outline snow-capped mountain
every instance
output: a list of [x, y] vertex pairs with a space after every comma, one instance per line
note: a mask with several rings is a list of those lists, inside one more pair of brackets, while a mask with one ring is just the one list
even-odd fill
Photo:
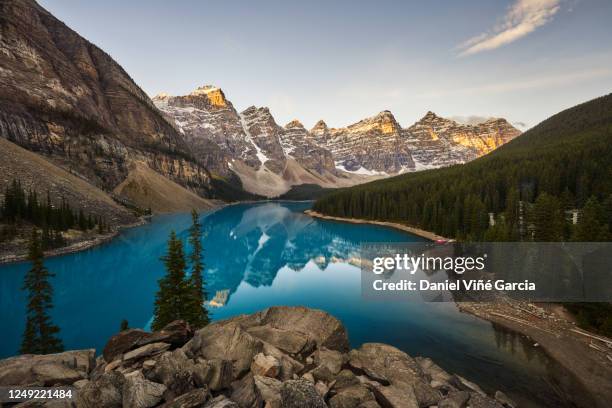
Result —
[[330, 150], [334, 158], [336, 167], [349, 173], [367, 175], [389, 175], [414, 170], [414, 164], [410, 150], [403, 140], [402, 129], [390, 111], [383, 111], [374, 117], [365, 119], [345, 128], [329, 129], [323, 121], [319, 121], [310, 132], [313, 140], [317, 144]]
[[316, 184], [326, 187], [346, 186], [364, 181], [360, 178], [355, 178], [336, 170], [330, 151], [308, 140], [307, 131], [297, 122], [292, 122], [284, 128], [276, 123], [268, 108], [259, 108], [251, 106], [239, 114], [220, 88], [205, 85], [184, 96], [171, 96], [165, 93], [155, 96], [153, 100], [157, 107], [168, 116], [192, 147], [192, 152], [204, 162], [209, 170], [221, 176], [236, 174], [247, 191], [267, 196], [277, 196], [289, 190], [293, 185], [304, 184]]
[[405, 142], [411, 151], [417, 170], [428, 168], [442, 167], [460, 163], [465, 163], [490, 152], [521, 134], [522, 133], [503, 118], [492, 118], [480, 123], [471, 125], [458, 123], [438, 116], [430, 110], [422, 119], [403, 131]]
[[237, 174], [246, 190], [267, 196], [276, 196], [299, 184], [316, 184], [326, 187], [341, 187], [402, 173], [466, 162], [489, 152], [521, 133], [503, 119], [491, 119], [476, 125], [464, 125], [429, 112], [420, 120], [408, 128], [402, 128], [391, 112], [386, 111], [343, 128], [329, 128], [322, 119], [309, 131], [296, 119], [282, 127], [277, 124], [268, 108], [251, 106], [239, 114], [221, 90], [213, 86], [203, 86], [184, 96], [157, 95], [152, 100], [184, 136], [192, 151], [209, 169], [221, 176]]

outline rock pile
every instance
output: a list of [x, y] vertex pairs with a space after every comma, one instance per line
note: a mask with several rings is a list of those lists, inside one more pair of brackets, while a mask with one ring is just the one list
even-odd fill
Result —
[[94, 360], [94, 350], [82, 350], [44, 356], [23, 355], [0, 361], [0, 385], [73, 385], [77, 390], [77, 401], [51, 404], [89, 408], [121, 407], [144, 408], [159, 406], [170, 408], [204, 407], [209, 408], [259, 407], [274, 408], [387, 408], [452, 407], [493, 408], [514, 407], [513, 403], [500, 391], [495, 398], [488, 397], [478, 386], [459, 376], [449, 374], [428, 358], [413, 358], [392, 346], [370, 342], [350, 351], [346, 330], [339, 321], [325, 312], [301, 307], [273, 307], [260, 312], [214, 323], [194, 333], [185, 322], [173, 322], [159, 332], [149, 333], [135, 329], [123, 331], [111, 338], [98, 358]]

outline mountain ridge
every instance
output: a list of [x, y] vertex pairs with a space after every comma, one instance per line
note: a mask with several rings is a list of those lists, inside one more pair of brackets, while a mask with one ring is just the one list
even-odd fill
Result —
[[[489, 152], [521, 133], [503, 118], [477, 125], [464, 125], [438, 116], [431, 111], [409, 128], [402, 128], [391, 111], [384, 110], [375, 115], [341, 128], [331, 128], [321, 119], [308, 131], [298, 118], [282, 126], [276, 122], [269, 108], [251, 105], [240, 113], [226, 97], [223, 90], [213, 85], [203, 85], [184, 96], [173, 96], [163, 93], [153, 97], [153, 102], [180, 130], [195, 149], [195, 153], [204, 157], [208, 166], [223, 175], [236, 174], [249, 191], [271, 197], [285, 192], [298, 183], [307, 180], [324, 188], [349, 186], [382, 177], [465, 162]], [[260, 182], [270, 183], [273, 176], [279, 188], [268, 190], [255, 186], [254, 180], [265, 171], [269, 173]], [[296, 178], [286, 175], [289, 156], [296, 162], [290, 167], [304, 175]], [[428, 127], [428, 132], [418, 132]], [[217, 98], [217, 105], [210, 98]], [[433, 136], [435, 132], [443, 137]]]
[[0, 136], [25, 148], [43, 155], [58, 165], [85, 178], [94, 185], [106, 191], [111, 191], [128, 177], [132, 161], [143, 161], [153, 170], [202, 196], [214, 195], [208, 170], [190, 154], [190, 148], [176, 129], [158, 110], [149, 98], [120, 65], [101, 49], [85, 39], [32, 0], [7, 0], [0, 3], [0, 81], [3, 91], [0, 97]]

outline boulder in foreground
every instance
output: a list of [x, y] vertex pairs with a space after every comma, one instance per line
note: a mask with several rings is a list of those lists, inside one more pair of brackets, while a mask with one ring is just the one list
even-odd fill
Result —
[[242, 408], [346, 408], [503, 407], [510, 408], [512, 403], [502, 392], [497, 393], [497, 400], [486, 395], [478, 386], [459, 376], [447, 373], [430, 359], [411, 356], [392, 346], [379, 343], [367, 343], [349, 352], [348, 334], [340, 321], [325, 312], [301, 307], [273, 307], [257, 313], [214, 323], [193, 333], [186, 323], [177, 320], [158, 332], [150, 333], [135, 329], [122, 332], [110, 339], [101, 356], [94, 360], [94, 350], [83, 350], [43, 356], [27, 355], [0, 360], [0, 385], [73, 385], [77, 390], [76, 407], [97, 408], [129, 406], [135, 408], [167, 407]]

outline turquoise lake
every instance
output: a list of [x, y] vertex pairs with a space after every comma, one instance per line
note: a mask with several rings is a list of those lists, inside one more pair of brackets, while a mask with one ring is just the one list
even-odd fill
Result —
[[[459, 312], [454, 303], [426, 303], [420, 300], [391, 302], [366, 301], [361, 298], [360, 269], [349, 262], [350, 258], [359, 256], [360, 242], [411, 242], [421, 238], [383, 227], [316, 220], [302, 214], [310, 203], [265, 202], [267, 203], [233, 205], [203, 216], [207, 292], [222, 302], [228, 293], [226, 305], [210, 308], [211, 316], [217, 320], [244, 313], [254, 312], [273, 305], [302, 305], [325, 310], [340, 319], [346, 325], [353, 348], [365, 342], [384, 342], [395, 346], [414, 356], [427, 356], [448, 371], [459, 374], [479, 384], [489, 393], [499, 388], [525, 407], [570, 406], [571, 379], [562, 372], [529, 340], [495, 327], [490, 323]], [[191, 216], [180, 214], [155, 217], [149, 224], [123, 231], [118, 238], [104, 245], [81, 252], [47, 259], [46, 266], [57, 275], [52, 279], [54, 290], [53, 320], [61, 328], [61, 336], [67, 349], [95, 348], [100, 352], [108, 338], [118, 331], [122, 319], [128, 319], [130, 327], [146, 327], [150, 324], [158, 279], [165, 273], [159, 257], [165, 252], [166, 241], [171, 230], [186, 240]], [[0, 265], [0, 325], [1, 329], [0, 358], [16, 354], [24, 327], [25, 295], [20, 289], [28, 263]]]

